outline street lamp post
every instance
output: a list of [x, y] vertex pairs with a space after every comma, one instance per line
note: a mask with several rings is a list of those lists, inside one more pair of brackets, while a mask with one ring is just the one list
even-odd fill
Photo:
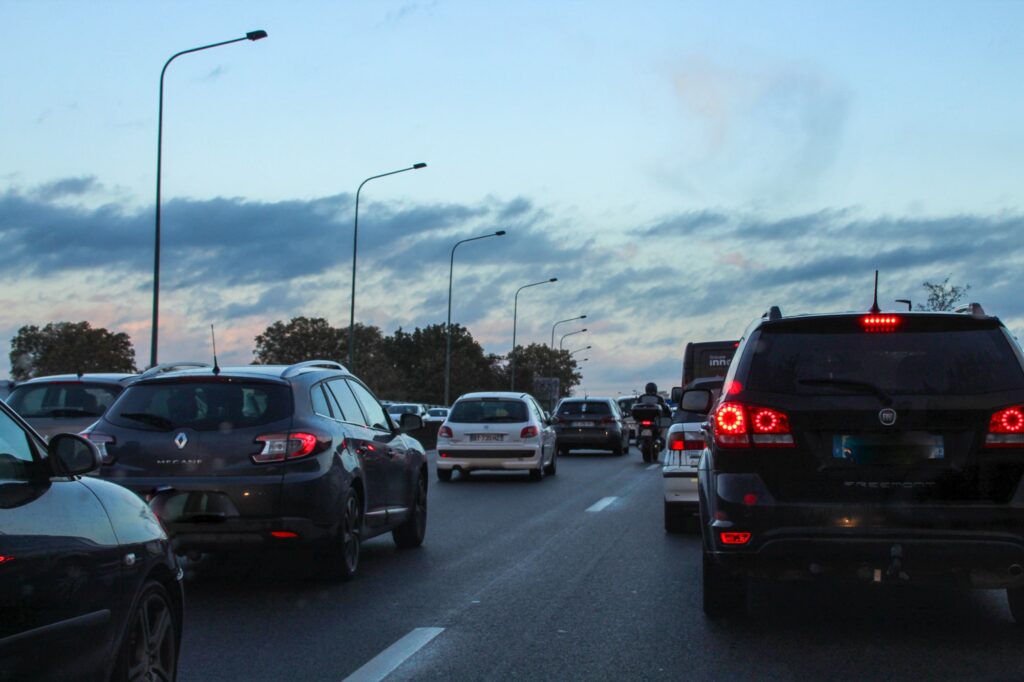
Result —
[[578, 349], [574, 351], [570, 352], [570, 357], [575, 354], [583, 351], [591, 349], [592, 348], [591, 344], [586, 346]]
[[547, 280], [536, 282], [521, 286], [516, 292], [514, 299], [513, 336], [512, 351], [510, 355], [510, 390], [514, 390], [515, 374], [515, 357], [516, 339], [517, 313], [518, 295], [523, 289], [549, 283], [557, 282], [558, 278], [551, 278]]
[[555, 328], [559, 325], [567, 322], [585, 319], [587, 318], [587, 314], [583, 314], [583, 315], [576, 317], [558, 321], [552, 325], [551, 337], [551, 341], [550, 346], [553, 350], [554, 346]]
[[166, 71], [171, 62], [180, 56], [217, 47], [247, 40], [256, 41], [267, 37], [267, 32], [263, 30], [249, 31], [242, 37], [189, 49], [174, 54], [165, 62], [160, 75], [158, 115], [158, 140], [156, 182], [154, 267], [152, 317], [151, 346], [151, 354], [150, 365], [154, 367], [157, 363], [158, 351], [159, 289], [161, 233], [161, 187], [162, 165], [162, 126], [164, 91], [164, 80]]
[[361, 190], [366, 183], [373, 180], [404, 172], [425, 168], [428, 164], [420, 162], [409, 167], [369, 177], [360, 183], [357, 190], [355, 206], [352, 265], [352, 277], [350, 307], [350, 321], [348, 343], [348, 369], [353, 370], [353, 358], [355, 341], [354, 336], [354, 313], [356, 286], [357, 253], [358, 237], [358, 223], [359, 201]]
[[504, 236], [506, 233], [503, 229], [494, 233], [461, 240], [455, 243], [451, 250], [446, 329], [446, 344], [445, 363], [444, 386], [444, 406], [450, 405], [450, 365], [451, 343], [451, 312], [453, 272], [455, 250], [460, 245], [469, 242], [494, 237]]
[[582, 329], [562, 335], [559, 342], [559, 350], [563, 350], [563, 342], [566, 337], [586, 332], [588, 331], [587, 327]]

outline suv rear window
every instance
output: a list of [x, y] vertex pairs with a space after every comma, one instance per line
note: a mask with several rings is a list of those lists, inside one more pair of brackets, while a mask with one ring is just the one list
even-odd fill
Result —
[[868, 333], [863, 331], [816, 333], [773, 331], [769, 328], [761, 330], [758, 337], [752, 339], [755, 345], [746, 386], [749, 390], [793, 394], [815, 395], [849, 393], [857, 387], [842, 382], [869, 384], [888, 394], [934, 395], [943, 394], [979, 394], [1024, 388], [1024, 374], [1002, 328]]
[[448, 417], [448, 421], [454, 423], [479, 423], [492, 422], [519, 423], [528, 421], [528, 413], [526, 404], [520, 400], [506, 399], [471, 399], [458, 401], [452, 409]]
[[606, 416], [611, 414], [611, 410], [608, 402], [598, 401], [574, 401], [563, 403], [558, 407], [558, 416], [571, 416], [583, 414], [601, 416]]
[[164, 382], [136, 385], [128, 388], [106, 416], [107, 420], [120, 427], [165, 430], [188, 428], [200, 431], [212, 431], [224, 428], [242, 428], [260, 426], [288, 418], [292, 412], [291, 390], [288, 385], [254, 382]]
[[71, 417], [80, 416], [100, 416], [113, 402], [122, 389], [117, 386], [76, 382], [53, 382], [49, 383], [27, 384], [16, 388], [9, 397], [7, 402], [24, 418]]

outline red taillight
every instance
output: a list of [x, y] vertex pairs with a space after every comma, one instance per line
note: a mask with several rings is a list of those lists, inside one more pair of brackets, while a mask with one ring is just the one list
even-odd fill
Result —
[[263, 448], [259, 453], [252, 455], [252, 460], [256, 463], [280, 462], [289, 459], [294, 459], [304, 457], [314, 452], [317, 448], [318, 440], [316, 435], [303, 432], [294, 432], [287, 434], [269, 434], [256, 437], [255, 442], [263, 444]]
[[111, 445], [116, 444], [116, 439], [110, 435], [98, 432], [83, 432], [78, 434], [87, 439], [95, 445], [100, 456], [100, 463], [106, 465], [112, 464], [115, 458], [107, 452], [107, 444]]
[[601, 419], [601, 424], [606, 425], [614, 424], [616, 421], [615, 417], [611, 416], [606, 416]]
[[702, 436], [696, 434], [679, 432], [671, 434], [669, 438], [668, 449], [671, 451], [696, 450], [703, 450], [705, 444]]
[[751, 538], [751, 533], [747, 532], [741, 532], [723, 531], [720, 533], [721, 543], [728, 545], [742, 545], [748, 543]]
[[869, 332], [893, 332], [900, 323], [900, 317], [893, 315], [868, 315], [861, 318], [861, 323], [864, 329]]
[[538, 430], [536, 426], [527, 426], [522, 429], [520, 434], [520, 438], [523, 439], [535, 438], [539, 434]]
[[717, 444], [722, 447], [745, 447], [751, 444], [758, 447], [793, 447], [795, 442], [789, 426], [788, 415], [778, 410], [756, 406], [750, 406], [732, 402], [726, 402], [719, 406], [714, 415], [714, 433]]
[[649, 420], [643, 420], [640, 422], [641, 426], [648, 427], [652, 426], [653, 425], [653, 421]]
[[742, 392], [743, 388], [741, 382], [733, 380], [729, 382], [723, 391], [728, 395], [736, 395]]
[[9, 555], [0, 555], [0, 564], [8, 563], [11, 561], [13, 561], [14, 557]]
[[272, 537], [280, 539], [297, 538], [298, 534], [294, 532], [288, 531], [272, 531], [271, 534]]
[[439, 438], [453, 438], [453, 432], [451, 428], [446, 425], [442, 425], [439, 430], [438, 435]]
[[1019, 448], [1024, 447], [1024, 406], [1012, 406], [998, 411], [991, 416], [986, 441], [986, 447]]

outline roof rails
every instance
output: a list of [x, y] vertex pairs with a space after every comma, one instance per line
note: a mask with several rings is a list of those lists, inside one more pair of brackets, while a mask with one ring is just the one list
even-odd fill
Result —
[[289, 378], [297, 375], [308, 369], [314, 368], [329, 369], [335, 369], [348, 372], [347, 368], [335, 361], [323, 360], [309, 360], [289, 365], [282, 373], [281, 378]]
[[140, 374], [139, 379], [147, 378], [167, 372], [188, 368], [196, 368], [213, 367], [209, 363], [186, 361], [180, 362], [160, 363], [146, 370]]
[[778, 320], [782, 318], [782, 314], [781, 310], [779, 306], [772, 306], [762, 315], [762, 319], [766, 319], [770, 321]]
[[958, 307], [953, 311], [956, 313], [969, 313], [973, 317], [977, 318], [986, 316], [986, 313], [980, 303], [974, 302]]

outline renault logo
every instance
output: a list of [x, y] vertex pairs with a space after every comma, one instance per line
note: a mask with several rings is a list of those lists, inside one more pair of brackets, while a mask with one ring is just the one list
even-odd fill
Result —
[[174, 439], [175, 444], [179, 450], [184, 448], [188, 442], [188, 438], [184, 432], [180, 432]]
[[890, 426], [894, 425], [897, 419], [897, 414], [895, 410], [891, 408], [883, 408], [878, 414], [879, 421], [885, 426]]

